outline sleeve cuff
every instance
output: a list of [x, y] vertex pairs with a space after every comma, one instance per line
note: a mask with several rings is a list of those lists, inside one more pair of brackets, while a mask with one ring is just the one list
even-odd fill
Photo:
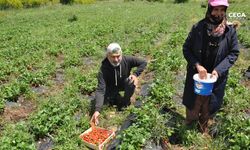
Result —
[[100, 112], [101, 110], [101, 108], [100, 107], [96, 107], [95, 110], [96, 111]]
[[137, 78], [139, 75], [139, 74], [135, 72], [135, 73], [132, 74], [135, 75]]
[[195, 64], [194, 62], [193, 69], [197, 69], [196, 66], [201, 64], [198, 62], [196, 62]]

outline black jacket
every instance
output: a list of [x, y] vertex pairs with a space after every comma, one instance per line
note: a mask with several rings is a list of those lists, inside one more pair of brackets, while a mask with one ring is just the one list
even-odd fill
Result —
[[[237, 36], [236, 32], [234, 28], [230, 26], [226, 26], [225, 35], [221, 42], [220, 41], [218, 51], [217, 53], [214, 64], [213, 63], [214, 69], [218, 72], [219, 76], [217, 81], [214, 86], [213, 92], [210, 103], [212, 108], [211, 112], [218, 110], [221, 106], [224, 95], [225, 86], [227, 81], [228, 71], [230, 67], [234, 64], [237, 59], [239, 52]], [[201, 64], [202, 60], [202, 45], [203, 29], [205, 25], [205, 20], [203, 19], [192, 27], [192, 29], [187, 38], [183, 46], [183, 52], [184, 56], [188, 63], [187, 66], [187, 72], [185, 85], [183, 97], [183, 104], [190, 109], [193, 108], [196, 95], [194, 92], [194, 86], [193, 75], [198, 72], [195, 67], [196, 62]]]
[[102, 106], [103, 106], [104, 100], [104, 96], [106, 91], [116, 89], [121, 89], [122, 85], [123, 84], [125, 79], [129, 77], [131, 70], [133, 67], [137, 67], [137, 69], [133, 74], [137, 76], [139, 76], [141, 73], [145, 68], [147, 64], [147, 62], [141, 59], [131, 56], [122, 56], [122, 60], [119, 66], [117, 67], [112, 66], [107, 58], [105, 58], [102, 62], [102, 66], [101, 64], [100, 70], [98, 74], [98, 86], [96, 92], [95, 101], [96, 99], [95, 109], [96, 111], [100, 111]]

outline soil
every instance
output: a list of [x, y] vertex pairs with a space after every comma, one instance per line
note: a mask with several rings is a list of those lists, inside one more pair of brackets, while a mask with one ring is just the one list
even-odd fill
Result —
[[61, 69], [57, 69], [54, 80], [56, 84], [63, 84], [64, 82], [64, 71]]
[[[249, 68], [244, 68], [244, 71], [242, 77], [243, 75], [241, 83], [246, 87], [249, 89], [250, 89], [250, 66], [247, 67]], [[245, 47], [244, 45], [239, 44], [240, 49], [240, 53], [242, 56], [242, 58], [247, 62], [245, 63], [249, 62], [250, 58], [250, 49]]]
[[63, 54], [59, 54], [56, 59], [56, 62], [57, 66], [55, 67], [60, 68], [64, 61], [64, 55]]
[[176, 85], [175, 89], [176, 87], [176, 92], [173, 98], [173, 100], [175, 100], [178, 106], [183, 106], [182, 103], [182, 98], [184, 87], [185, 75], [186, 71], [184, 70], [185, 71], [181, 71], [177, 72], [175, 76]]
[[250, 90], [250, 79], [246, 79], [240, 82], [244, 85], [244, 86]]
[[29, 100], [24, 100], [26, 99], [22, 96], [20, 96], [17, 102], [8, 102], [6, 103], [6, 107], [4, 108], [3, 117], [5, 121], [11, 121], [16, 122], [18, 121], [27, 119], [28, 117], [33, 111], [36, 108], [35, 103]]
[[249, 108], [245, 110], [246, 117], [250, 119], [250, 108]]
[[83, 60], [83, 64], [87, 65], [88, 66], [95, 64], [94, 63], [93, 58], [89, 57], [84, 57]]
[[33, 92], [39, 95], [41, 95], [47, 93], [48, 89], [48, 87], [42, 85], [40, 86], [32, 86], [31, 89]]
[[[131, 103], [135, 105], [136, 97], [141, 96], [145, 97], [149, 94], [149, 90], [150, 86], [149, 85], [153, 82], [154, 76], [154, 72], [147, 72], [147, 70], [145, 70], [139, 77], [138, 81], [138, 85], [136, 87], [134, 95], [131, 98]], [[146, 58], [147, 62], [150, 62], [151, 58], [149, 57]]]
[[37, 150], [52, 150], [53, 144], [53, 142], [51, 138], [47, 137], [46, 137], [42, 139], [39, 139], [39, 142], [37, 144]]

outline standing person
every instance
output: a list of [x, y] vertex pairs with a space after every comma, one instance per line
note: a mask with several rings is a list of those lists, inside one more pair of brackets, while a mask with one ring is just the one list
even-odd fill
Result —
[[[130, 105], [130, 99], [133, 94], [138, 81], [138, 77], [144, 70], [147, 64], [146, 60], [141, 59], [131, 56], [122, 56], [122, 50], [119, 44], [115, 43], [111, 43], [106, 50], [106, 58], [102, 62], [98, 76], [98, 86], [96, 90], [95, 103], [95, 111], [90, 121], [98, 125], [98, 118], [103, 104], [117, 105], [118, 109]], [[131, 69], [137, 66], [137, 68], [131, 75]], [[122, 97], [119, 93], [120, 91], [124, 91], [124, 96]]]
[[[226, 16], [226, 11], [229, 5], [227, 0], [208, 0], [208, 8], [204, 19], [201, 20], [193, 26], [183, 46], [183, 53], [185, 58], [187, 62], [187, 72], [184, 91], [183, 98], [183, 103], [186, 107], [186, 118], [185, 123], [190, 124], [197, 119], [200, 126], [200, 128], [203, 132], [207, 132], [207, 124], [209, 117], [217, 112], [222, 106], [225, 89], [225, 86], [227, 81], [229, 68], [234, 64], [237, 59], [239, 52], [237, 36], [236, 32], [234, 28], [226, 24], [227, 21]], [[208, 96], [202, 96], [194, 94], [194, 86], [193, 75], [199, 72], [199, 76], [202, 80], [207, 77], [207, 73], [210, 73], [217, 78], [217, 80], [212, 91], [212, 95]]]

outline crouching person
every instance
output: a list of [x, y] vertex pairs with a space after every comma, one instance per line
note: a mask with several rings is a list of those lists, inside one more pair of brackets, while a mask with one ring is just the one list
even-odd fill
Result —
[[[98, 123], [98, 118], [100, 114], [103, 104], [112, 105], [116, 105], [119, 110], [124, 107], [130, 106], [130, 100], [135, 90], [138, 81], [138, 77], [144, 70], [147, 64], [146, 60], [141, 59], [131, 56], [122, 56], [122, 50], [119, 44], [115, 43], [111, 43], [106, 50], [106, 58], [102, 62], [98, 76], [98, 86], [95, 95], [94, 112], [92, 116], [91, 121], [97, 125]], [[137, 66], [137, 68], [131, 75], [131, 69]], [[124, 91], [124, 96], [120, 96], [119, 92]]]

